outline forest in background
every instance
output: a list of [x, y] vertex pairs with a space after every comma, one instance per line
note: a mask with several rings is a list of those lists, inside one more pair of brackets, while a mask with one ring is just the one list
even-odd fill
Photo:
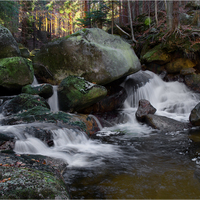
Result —
[[176, 29], [183, 25], [180, 19], [183, 18], [187, 19], [187, 12], [192, 12], [185, 9], [185, 8], [193, 6], [193, 15], [194, 15], [192, 23], [199, 26], [199, 10], [200, 6], [198, 1], [176, 1], [156, 0], [152, 1], [146, 0], [118, 0], [114, 1], [108, 0], [87, 0], [59, 1], [53, 0], [49, 1], [33, 0], [29, 0], [25, 1], [0, 1], [0, 24], [6, 27], [10, 30], [17, 41], [30, 49], [40, 48], [44, 44], [53, 39], [69, 35], [83, 28], [89, 28], [98, 27], [112, 34], [120, 34], [130, 38], [135, 42], [137, 42], [135, 38], [142, 33], [153, 28], [163, 30]]

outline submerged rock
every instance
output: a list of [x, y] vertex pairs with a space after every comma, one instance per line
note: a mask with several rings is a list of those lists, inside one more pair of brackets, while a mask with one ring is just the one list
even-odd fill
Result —
[[66, 37], [49, 43], [42, 47], [40, 51], [35, 55], [34, 60], [34, 68], [36, 76], [42, 79], [48, 80], [46, 79], [54, 80], [58, 83], [67, 76], [72, 75], [83, 77], [88, 81], [93, 82], [97, 84], [104, 85], [120, 78], [121, 77], [137, 72], [141, 67], [140, 61], [129, 44], [123, 41], [119, 36], [111, 35], [100, 29], [96, 28], [91, 28], [89, 29], [84, 29], [76, 33]]
[[198, 103], [192, 110], [190, 115], [189, 118], [190, 121], [193, 126], [200, 126], [200, 103]]
[[0, 59], [0, 90], [1, 88], [0, 96], [9, 94], [10, 95], [14, 94], [18, 94], [21, 92], [21, 88], [24, 86], [33, 82], [33, 79], [34, 75], [31, 61], [28, 60], [20, 57], [9, 57], [11, 58], [6, 58]]
[[105, 97], [107, 93], [107, 91], [105, 87], [91, 83], [87, 81], [83, 78], [74, 76], [68, 76], [68, 77], [64, 79], [61, 83], [58, 88], [58, 96], [59, 106], [60, 110], [65, 111], [78, 111], [83, 109], [99, 101]]
[[38, 95], [46, 99], [47, 99], [53, 95], [53, 86], [49, 84], [40, 84], [36, 85], [27, 85], [22, 88], [22, 93], [25, 93], [34, 95]]
[[146, 115], [150, 114], [154, 114], [156, 111], [156, 110], [150, 103], [150, 102], [144, 99], [143, 99], [139, 101], [139, 105], [135, 115], [136, 115], [137, 120], [140, 121], [144, 121]]
[[185, 123], [177, 121], [173, 119], [167, 118], [169, 117], [155, 115], [151, 114], [149, 114], [144, 117], [144, 119], [145, 123], [152, 127], [152, 128], [167, 132], [170, 132], [181, 131], [185, 129], [191, 128], [190, 124], [189, 123]]
[[20, 51], [18, 45], [16, 41], [9, 30], [1, 25], [0, 26], [0, 59], [2, 58], [11, 57], [20, 56]]

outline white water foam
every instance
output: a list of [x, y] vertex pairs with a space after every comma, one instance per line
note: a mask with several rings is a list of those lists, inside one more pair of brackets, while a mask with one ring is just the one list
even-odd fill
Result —
[[59, 111], [59, 107], [58, 100], [57, 90], [58, 86], [54, 85], [53, 88], [53, 95], [48, 99], [48, 103], [50, 107], [52, 112], [56, 112]]
[[34, 79], [32, 85], [33, 86], [38, 85], [38, 82], [35, 76], [34, 75]]
[[115, 157], [117, 155], [115, 147], [111, 145], [107, 144], [102, 144], [97, 141], [90, 140], [85, 133], [78, 130], [73, 130], [65, 128], [64, 129], [52, 130], [54, 145], [53, 147], [48, 147], [45, 143], [38, 139], [34, 137], [27, 134], [22, 134], [26, 136], [25, 139], [21, 137], [22, 139], [16, 141], [14, 151], [19, 154], [35, 154], [42, 155], [64, 160], [68, 165], [68, 167], [88, 167], [97, 166], [103, 163], [104, 157], [111, 156]]
[[[199, 103], [200, 97], [199, 95], [189, 90], [183, 83], [175, 82], [165, 82], [158, 76], [152, 72], [148, 71], [144, 71], [152, 77], [147, 83], [138, 89], [134, 88], [135, 87], [133, 84], [133, 90], [128, 90], [127, 88], [128, 97], [124, 104], [124, 109], [120, 111], [129, 119], [125, 123], [117, 124], [114, 127], [103, 129], [102, 132], [109, 131], [113, 134], [114, 130], [117, 134], [118, 130], [126, 132], [131, 133], [135, 136], [147, 136], [151, 133], [152, 135], [152, 128], [143, 124], [139, 123], [138, 122], [135, 116], [136, 111], [138, 106], [139, 100], [144, 99], [148, 100], [153, 106], [157, 109], [156, 114], [168, 117], [179, 121], [183, 121], [188, 122], [190, 113], [193, 108]], [[131, 76], [128, 77], [131, 78]]]

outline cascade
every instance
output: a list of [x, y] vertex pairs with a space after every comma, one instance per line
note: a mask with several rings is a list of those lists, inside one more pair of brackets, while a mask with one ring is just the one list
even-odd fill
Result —
[[53, 88], [53, 95], [48, 99], [48, 103], [50, 107], [52, 112], [56, 112], [59, 111], [58, 99], [57, 90], [58, 86], [54, 85]]
[[38, 85], [38, 82], [35, 76], [34, 75], [34, 79], [32, 85], [33, 86]]

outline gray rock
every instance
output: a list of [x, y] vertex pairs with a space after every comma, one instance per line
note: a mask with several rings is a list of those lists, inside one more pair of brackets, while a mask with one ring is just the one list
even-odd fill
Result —
[[164, 116], [160, 116], [151, 114], [149, 114], [145, 116], [145, 123], [151, 126], [152, 128], [167, 132], [181, 131], [185, 129], [187, 129], [191, 127], [190, 124], [177, 121], [173, 119], [168, 118]]
[[1, 25], [0, 26], [0, 58], [1, 58], [11, 57], [20, 56], [20, 51], [18, 47], [18, 45], [16, 41], [9, 30]]
[[[104, 85], [120, 78], [121, 77], [137, 72], [141, 67], [140, 61], [129, 44], [125, 42], [118, 36], [111, 35], [100, 29], [96, 28], [89, 29], [85, 29], [69, 36], [49, 43], [42, 47], [40, 51], [36, 54], [33, 60], [35, 73], [39, 78], [56, 80], [58, 83], [66, 77], [72, 75], [83, 77], [88, 81], [98, 83], [96, 84]], [[46, 77], [43, 77], [44, 73]]]
[[193, 126], [200, 126], [200, 103], [198, 103], [192, 110], [190, 115], [189, 118], [190, 121]]

